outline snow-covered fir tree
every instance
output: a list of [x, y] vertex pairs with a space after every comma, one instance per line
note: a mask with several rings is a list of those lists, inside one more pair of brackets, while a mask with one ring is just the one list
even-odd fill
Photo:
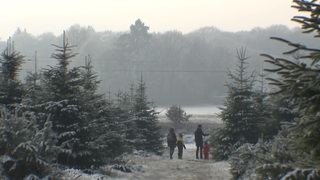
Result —
[[30, 174], [36, 174], [40, 177], [46, 176], [51, 172], [51, 168], [56, 159], [59, 149], [56, 145], [57, 137], [52, 128], [52, 122], [45, 116], [41, 116], [47, 118], [41, 119], [25, 102], [34, 102], [31, 97], [29, 92], [34, 91], [34, 86], [23, 85], [18, 78], [20, 67], [24, 61], [24, 57], [14, 49], [13, 42], [9, 39], [7, 47], [2, 54], [1, 62], [0, 87], [1, 91], [0, 110], [0, 151], [1, 167], [0, 169], [1, 175], [0, 179], [4, 178], [17, 179], [22, 179]]
[[[319, 60], [320, 50], [315, 48], [311, 48], [305, 45], [299, 43], [295, 43], [278, 37], [272, 37], [272, 39], [282, 42], [293, 48], [283, 54], [294, 55], [294, 59], [277, 58], [266, 54], [262, 55], [267, 58], [266, 62], [270, 63], [272, 66], [265, 70], [275, 74], [276, 76], [272, 78], [269, 78], [270, 84], [274, 85], [277, 88], [275, 93], [281, 93], [283, 101], [290, 101], [299, 114], [289, 125], [285, 127], [288, 132], [287, 138], [291, 139], [289, 146], [295, 152], [300, 155], [294, 158], [296, 161], [294, 166], [300, 168], [315, 167], [319, 172], [320, 156], [320, 148], [319, 141], [320, 135], [319, 131], [320, 123], [319, 112], [320, 108], [319, 97], [320, 92], [319, 73]], [[313, 32], [316, 38], [318, 38], [320, 33], [320, 23], [318, 19], [319, 14], [319, 2], [315, 1], [306, 1], [294, 0], [294, 7], [301, 11], [310, 13], [310, 16], [296, 16], [292, 19], [301, 24], [305, 34]], [[292, 172], [293, 178], [295, 173]], [[296, 55], [298, 52], [298, 59]]]
[[[275, 120], [282, 124], [279, 132], [271, 142], [263, 142], [241, 152], [237, 156], [238, 160], [233, 162], [240, 162], [239, 172], [241, 168], [243, 173], [239, 179], [320, 179], [320, 151], [319, 140], [320, 136], [319, 129], [320, 125], [319, 112], [320, 108], [319, 97], [320, 92], [319, 73], [319, 60], [320, 50], [315, 48], [311, 48], [300, 43], [296, 43], [277, 37], [272, 37], [272, 39], [277, 40], [286, 44], [293, 48], [283, 53], [290, 56], [277, 58], [267, 54], [262, 54], [270, 65], [265, 71], [270, 72], [271, 76], [268, 78], [270, 85], [274, 86], [271, 98], [273, 99], [272, 116]], [[293, 20], [302, 24], [302, 28], [305, 33], [313, 32], [317, 39], [320, 33], [319, 10], [319, 1], [294, 0], [294, 7], [301, 11], [310, 13], [310, 16], [295, 16]], [[263, 148], [259, 150], [256, 147]], [[262, 150], [263, 153], [257, 153]]]
[[7, 114], [7, 112], [3, 107], [0, 111], [0, 162], [1, 166], [0, 171], [0, 179], [22, 179], [31, 174], [35, 174], [39, 177], [43, 177], [51, 173], [58, 153], [61, 149], [56, 144], [57, 140], [57, 136], [52, 129], [52, 124], [48, 117], [43, 126], [39, 126], [37, 119], [32, 112], [21, 112], [13, 114]]
[[253, 87], [255, 79], [253, 73], [248, 73], [247, 68], [247, 58], [245, 49], [239, 49], [237, 53], [238, 62], [237, 67], [234, 72], [230, 71], [228, 73], [229, 78], [232, 82], [227, 83], [228, 92], [228, 96], [226, 97], [224, 107], [221, 108], [221, 112], [220, 116], [225, 126], [225, 130], [230, 133], [227, 133], [230, 138], [230, 143], [237, 146], [246, 143], [255, 143], [260, 135], [257, 127], [258, 127], [257, 121], [255, 118], [254, 95]]
[[86, 113], [85, 117], [88, 127], [88, 141], [85, 142], [88, 149], [92, 154], [88, 157], [92, 158], [86, 161], [91, 164], [96, 166], [105, 164], [107, 159], [113, 158], [123, 153], [124, 149], [124, 139], [120, 133], [121, 127], [118, 122], [118, 115], [111, 102], [106, 101], [103, 94], [98, 94], [97, 92], [100, 81], [97, 80], [97, 76], [96, 72], [94, 72], [92, 64], [91, 57], [87, 55], [85, 65], [81, 72], [81, 77], [83, 80], [83, 91], [80, 91], [81, 95], [80, 94], [82, 105], [82, 110]]
[[135, 141], [137, 130], [136, 125], [134, 119], [133, 101], [134, 89], [134, 85], [132, 84], [130, 89], [130, 93], [124, 92], [119, 91], [116, 96], [116, 100], [114, 104], [115, 111], [114, 111], [117, 115], [117, 121], [121, 127], [121, 131], [118, 131], [123, 135], [124, 139], [125, 143], [124, 143], [126, 151], [128, 152], [132, 152], [135, 148]]
[[266, 91], [264, 81], [265, 83], [265, 78], [263, 74], [259, 77], [262, 79], [259, 80], [260, 87], [254, 93], [253, 99], [254, 101], [255, 116], [257, 124], [261, 132], [261, 137], [259, 138], [266, 139], [271, 139], [278, 133], [279, 129], [279, 121], [275, 121], [272, 117], [272, 106], [269, 95]]
[[21, 83], [18, 79], [18, 74], [22, 64], [25, 60], [23, 56], [18, 52], [14, 49], [14, 44], [10, 38], [7, 43], [7, 45], [6, 49], [2, 52], [0, 60], [1, 64], [0, 75], [0, 107], [3, 106], [7, 108], [12, 111], [16, 106], [18, 103], [19, 105], [22, 100], [22, 96], [25, 94], [24, 89]]
[[163, 149], [160, 127], [158, 123], [158, 119], [157, 114], [158, 114], [153, 107], [151, 107], [152, 104], [148, 100], [146, 94], [146, 86], [141, 74], [141, 79], [138, 81], [136, 90], [134, 95], [133, 106], [133, 119], [135, 123], [136, 131], [135, 140], [134, 144], [135, 148], [139, 150], [143, 150], [156, 153], [157, 154], [161, 154]]
[[43, 109], [42, 110], [46, 115], [51, 114], [50, 119], [53, 124], [53, 130], [58, 134], [58, 141], [57, 145], [61, 147], [64, 151], [58, 154], [58, 163], [68, 165], [71, 167], [81, 168], [90, 167], [92, 164], [92, 157], [93, 155], [87, 144], [91, 141], [89, 123], [87, 118], [88, 114], [86, 107], [86, 104], [83, 104], [84, 87], [83, 86], [84, 79], [81, 75], [80, 67], [76, 67], [69, 69], [69, 65], [72, 59], [76, 54], [72, 52], [73, 46], [69, 45], [67, 39], [64, 34], [62, 46], [54, 45], [56, 52], [52, 54], [52, 58], [56, 59], [58, 62], [56, 66], [53, 66], [43, 70], [43, 75], [41, 79], [42, 95], [43, 95], [40, 100], [40, 104]]
[[51, 114], [51, 120], [53, 123], [53, 129], [58, 135], [58, 145], [64, 149], [63, 153], [59, 153], [58, 161], [59, 163], [77, 167], [79, 159], [86, 155], [86, 151], [84, 151], [84, 147], [79, 147], [84, 145], [83, 139], [88, 132], [83, 129], [85, 121], [83, 117], [78, 97], [76, 96], [79, 94], [81, 81], [79, 68], [75, 68], [70, 70], [68, 68], [72, 58], [76, 56], [72, 51], [72, 46], [69, 45], [65, 36], [63, 36], [63, 41], [62, 46], [54, 45], [56, 48], [56, 53], [52, 54], [52, 57], [58, 61], [57, 65], [48, 69], [44, 70], [43, 77], [43, 91], [46, 92], [46, 96], [43, 96], [42, 103], [45, 106], [46, 114]]
[[233, 73], [230, 69], [228, 75], [231, 82], [228, 82], [226, 85], [228, 89], [228, 94], [225, 100], [224, 105], [221, 109], [219, 116], [223, 122], [224, 126], [222, 130], [218, 130], [219, 134], [216, 134], [213, 138], [220, 144], [212, 143], [212, 148], [215, 153], [224, 153], [219, 155], [215, 154], [217, 159], [226, 158], [229, 156], [232, 151], [232, 149], [240, 147], [243, 143], [256, 143], [260, 135], [260, 134], [255, 107], [254, 98], [255, 94], [253, 90], [254, 78], [254, 73], [249, 74], [247, 71], [247, 58], [245, 49], [239, 49], [237, 52], [238, 63], [237, 66]]
[[295, 119], [299, 117], [299, 113], [295, 107], [292, 99], [286, 99], [282, 93], [278, 94], [270, 94], [269, 97], [271, 105], [271, 118], [266, 125], [265, 128], [266, 131], [270, 130], [269, 134], [272, 135], [276, 136], [278, 132], [282, 130], [283, 128], [283, 124], [291, 123], [295, 121]]

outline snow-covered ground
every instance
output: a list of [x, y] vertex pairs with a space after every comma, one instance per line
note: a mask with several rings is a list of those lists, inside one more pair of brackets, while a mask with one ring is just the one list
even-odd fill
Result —
[[226, 162], [214, 162], [211, 160], [197, 160], [195, 157], [195, 144], [186, 144], [187, 148], [184, 152], [182, 161], [177, 158], [177, 149], [175, 150], [174, 159], [170, 160], [168, 149], [163, 156], [157, 156], [143, 157], [133, 156], [132, 161], [142, 166], [140, 171], [135, 172], [127, 174], [122, 178], [127, 179], [137, 179], [147, 180], [151, 179], [156, 180], [169, 180], [167, 179], [176, 180], [181, 180], [179, 179], [190, 180], [203, 179], [226, 180], [231, 179], [231, 175], [229, 171], [230, 165]]
[[158, 156], [154, 155], [148, 156], [131, 155], [127, 157], [129, 166], [130, 165], [137, 168], [133, 168], [133, 172], [127, 173], [116, 171], [115, 170], [112, 177], [99, 175], [100, 174], [90, 175], [82, 174], [76, 170], [67, 172], [68, 176], [65, 179], [94, 180], [92, 179], [98, 180], [106, 179], [125, 180], [181, 180], [179, 179], [188, 180], [206, 179], [223, 180], [228, 180], [232, 178], [232, 177], [229, 171], [230, 165], [226, 162], [214, 162], [211, 160], [199, 160], [195, 159], [195, 144], [186, 144], [187, 149], [184, 152], [182, 161], [177, 158], [177, 148], [174, 154], [174, 159], [170, 160], [168, 149], [163, 156]]
[[[184, 139], [187, 149], [183, 153], [183, 159], [179, 160], [177, 157], [177, 149], [175, 150], [174, 159], [170, 160], [169, 157], [169, 150], [167, 149], [163, 156], [149, 155], [150, 156], [133, 155], [129, 155], [124, 158], [128, 161], [127, 165], [131, 168], [132, 172], [127, 173], [110, 169], [112, 176], [104, 176], [100, 174], [88, 175], [76, 170], [69, 170], [65, 171], [66, 177], [65, 179], [92, 180], [112, 179], [113, 180], [181, 180], [179, 179], [188, 180], [206, 179], [209, 180], [228, 180], [233, 178], [229, 171], [230, 167], [229, 162], [215, 162], [211, 160], [197, 160], [195, 157], [196, 148], [194, 142], [194, 136], [191, 134], [185, 134]], [[215, 106], [207, 106], [205, 107], [202, 106], [198, 107], [185, 107], [187, 113], [192, 115], [191, 122], [210, 122], [221, 123], [215, 114], [220, 110]], [[160, 120], [165, 121], [165, 108], [159, 108], [160, 114]]]

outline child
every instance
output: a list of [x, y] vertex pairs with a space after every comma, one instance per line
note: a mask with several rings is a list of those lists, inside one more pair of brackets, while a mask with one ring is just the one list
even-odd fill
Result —
[[183, 148], [186, 149], [186, 147], [183, 140], [183, 136], [182, 133], [179, 133], [177, 140], [178, 154], [178, 159], [182, 159], [183, 152]]
[[205, 141], [204, 146], [204, 150], [203, 148], [204, 154], [204, 159], [209, 160], [209, 146], [207, 141]]

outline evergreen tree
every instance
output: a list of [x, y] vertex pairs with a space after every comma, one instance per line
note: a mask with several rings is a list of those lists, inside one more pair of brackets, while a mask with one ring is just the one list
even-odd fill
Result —
[[88, 123], [86, 118], [87, 116], [87, 112], [84, 107], [82, 99], [83, 81], [79, 67], [75, 67], [71, 69], [68, 68], [72, 58], [77, 55], [71, 51], [74, 46], [70, 46], [65, 36], [63, 36], [63, 41], [62, 46], [53, 45], [56, 49], [56, 53], [52, 53], [52, 57], [58, 61], [57, 65], [43, 71], [42, 86], [42, 91], [46, 93], [41, 98], [41, 105], [44, 109], [41, 111], [51, 115], [50, 121], [51, 120], [53, 124], [53, 130], [58, 134], [58, 141], [57, 145], [63, 149], [63, 152], [58, 154], [58, 162], [73, 167], [79, 168], [90, 167], [91, 158], [92, 152], [88, 151], [87, 142], [90, 136], [88, 136], [89, 132]]
[[7, 114], [4, 109], [0, 109], [0, 155], [1, 168], [2, 172], [0, 178], [3, 175], [11, 179], [22, 179], [30, 174], [36, 174], [40, 177], [43, 177], [51, 173], [53, 165], [56, 161], [57, 153], [60, 152], [60, 148], [56, 146], [57, 137], [52, 128], [52, 123], [47, 119], [45, 122], [44, 126], [39, 126], [35, 117], [32, 112], [23, 112], [22, 115], [14, 114]]
[[136, 129], [135, 148], [139, 150], [143, 150], [156, 153], [161, 154], [163, 149], [161, 137], [160, 127], [158, 123], [158, 119], [157, 114], [158, 114], [152, 106], [151, 108], [151, 103], [147, 101], [146, 91], [146, 87], [141, 74], [141, 78], [138, 84], [134, 97], [133, 108], [133, 121], [134, 119]]
[[226, 129], [229, 133], [231, 140], [232, 144], [236, 145], [236, 143], [240, 145], [247, 142], [251, 143], [255, 143], [260, 135], [257, 130], [257, 123], [255, 117], [254, 101], [253, 100], [254, 95], [253, 88], [254, 78], [254, 74], [248, 74], [246, 61], [248, 58], [244, 49], [237, 50], [237, 57], [239, 61], [237, 68], [234, 72], [229, 71], [228, 75], [231, 82], [227, 84], [228, 90], [228, 95], [226, 99], [224, 109], [223, 107], [220, 115], [219, 115], [224, 123]]
[[[308, 47], [299, 43], [294, 43], [278, 37], [271, 38], [285, 43], [293, 49], [283, 53], [286, 55], [292, 55], [293, 59], [285, 58], [277, 58], [267, 54], [262, 54], [270, 65], [265, 71], [272, 73], [268, 79], [271, 85], [275, 87], [271, 97], [274, 99], [273, 104], [273, 117], [276, 122], [282, 123], [282, 128], [272, 142], [259, 145], [259, 142], [255, 147], [238, 151], [237, 160], [232, 162], [239, 162], [240, 165], [235, 174], [241, 175], [244, 180], [253, 177], [260, 179], [319, 179], [320, 169], [320, 146], [319, 141], [320, 135], [319, 131], [320, 123], [319, 115], [320, 105], [319, 96], [320, 92], [319, 73], [319, 64], [320, 50]], [[306, 0], [294, 0], [294, 7], [301, 11], [310, 13], [310, 17], [296, 16], [292, 20], [302, 24], [302, 29], [305, 29], [304, 33], [314, 33], [318, 39], [320, 31], [319, 10], [320, 4], [315, 0], [308, 1]], [[245, 174], [241, 167], [245, 166]], [[256, 147], [262, 148], [260, 150]]]
[[133, 94], [134, 88], [132, 84], [130, 89], [131, 93], [130, 94], [126, 92], [121, 92], [119, 91], [116, 96], [117, 98], [115, 104], [115, 109], [117, 120], [121, 127], [121, 131], [120, 131], [124, 138], [124, 143], [126, 147], [125, 148], [127, 152], [132, 152], [135, 148], [135, 140], [137, 132], [137, 130], [136, 125], [134, 120], [133, 99]]
[[179, 107], [181, 106], [173, 105], [167, 110], [166, 114], [167, 118], [176, 124], [178, 124], [189, 121], [189, 119], [191, 116], [192, 115], [187, 115], [185, 111], [181, 108]]
[[21, 83], [18, 79], [18, 74], [21, 66], [24, 61], [24, 56], [20, 55], [20, 53], [15, 50], [13, 42], [9, 38], [7, 45], [7, 47], [3, 52], [1, 56], [3, 57], [0, 60], [2, 68], [1, 67], [0, 82], [0, 105], [4, 105], [7, 108], [12, 111], [16, 106], [18, 103], [19, 105], [22, 100], [22, 96], [25, 94], [24, 89]]
[[295, 107], [292, 99], [286, 99], [282, 93], [278, 94], [273, 94], [273, 93], [269, 95], [269, 98], [271, 102], [271, 121], [268, 122], [267, 127], [268, 127], [272, 128], [270, 130], [274, 132], [273, 135], [275, 135], [284, 128], [283, 127], [284, 123], [285, 124], [294, 122], [296, 118], [299, 118], [299, 113]]
[[116, 66], [120, 65], [120, 69], [129, 69], [132, 71], [127, 71], [122, 74], [123, 80], [121, 81], [127, 81], [129, 76], [130, 78], [137, 79], [140, 77], [138, 72], [141, 71], [142, 64], [138, 63], [150, 60], [147, 58], [150, 51], [150, 45], [151, 35], [148, 33], [149, 27], [144, 24], [140, 19], [137, 19], [134, 24], [130, 25], [130, 32], [122, 34], [115, 43], [114, 56], [113, 58], [118, 62]]
[[104, 98], [102, 94], [97, 93], [99, 81], [97, 80], [97, 76], [93, 69], [91, 57], [87, 55], [85, 65], [81, 73], [81, 76], [83, 80], [83, 91], [80, 92], [81, 102], [83, 108], [83, 112], [86, 112], [85, 118], [88, 125], [88, 132], [87, 136], [86, 145], [91, 153], [89, 163], [96, 165], [103, 165], [107, 159], [113, 158], [119, 155], [124, 151], [123, 144], [123, 139], [119, 133], [121, 130], [121, 126], [119, 126], [118, 121], [117, 114], [111, 102], [108, 103]]
[[138, 56], [141, 55], [143, 49], [149, 44], [150, 38], [151, 37], [149, 33], [148, 34], [149, 27], [144, 24], [140, 19], [135, 20], [135, 24], [132, 24], [130, 27], [130, 33], [120, 36], [118, 42], [118, 46], [120, 46], [120, 48], [124, 48], [132, 55]]
[[273, 118], [272, 117], [272, 105], [271, 103], [269, 94], [265, 91], [265, 87], [264, 80], [265, 79], [264, 75], [261, 75], [261, 80], [259, 81], [261, 85], [260, 90], [256, 90], [254, 93], [253, 100], [254, 102], [255, 116], [257, 124], [261, 132], [261, 136], [262, 140], [268, 140], [273, 138], [278, 132], [280, 128], [279, 121], [277, 121]]
[[31, 73], [30, 71], [27, 75], [24, 85], [27, 90], [27, 92], [23, 99], [22, 103], [22, 107], [24, 111], [30, 111], [36, 114], [37, 122], [38, 126], [43, 126], [48, 116], [49, 115], [45, 113], [41, 107], [40, 109], [42, 102], [41, 98], [47, 96], [46, 92], [43, 90], [42, 83], [40, 83], [42, 74], [37, 72]]
[[[287, 137], [294, 139], [292, 146], [301, 153], [309, 155], [301, 162], [296, 162], [302, 166], [308, 166], [313, 165], [318, 166], [320, 161], [320, 146], [319, 141], [320, 135], [319, 131], [320, 123], [319, 115], [320, 105], [319, 96], [320, 92], [319, 73], [320, 70], [319, 63], [320, 50], [318, 49], [308, 47], [299, 43], [294, 43], [278, 37], [273, 37], [271, 38], [285, 43], [293, 48], [293, 49], [283, 53], [286, 54], [293, 54], [297, 52], [303, 52], [305, 55], [300, 56], [298, 61], [295, 59], [276, 58], [270, 55], [264, 54], [262, 55], [267, 58], [266, 62], [274, 65], [265, 71], [274, 73], [278, 76], [269, 79], [270, 83], [271, 84], [278, 88], [275, 93], [281, 93], [283, 96], [283, 101], [291, 101], [294, 108], [299, 112], [299, 118], [296, 118], [287, 128], [291, 134]], [[319, 10], [319, 3], [316, 1], [295, 0], [294, 3], [295, 3], [294, 7], [301, 11], [310, 13], [310, 17], [296, 16], [292, 20], [302, 24], [302, 29], [304, 29], [304, 33], [309, 33], [314, 32], [316, 38], [319, 37], [320, 31], [320, 23], [318, 17], [320, 15]]]
[[210, 142], [214, 142], [212, 143], [210, 143], [210, 152], [212, 156], [212, 158], [218, 161], [227, 160], [232, 152], [233, 150], [232, 145], [230, 142], [229, 136], [227, 136], [227, 131], [223, 128], [219, 128], [216, 130], [210, 135], [209, 140]]
[[217, 149], [217, 153], [221, 151], [217, 148], [221, 148], [227, 151], [216, 158], [228, 157], [231, 154], [224, 154], [228, 152], [231, 153], [233, 150], [233, 148], [237, 148], [246, 143], [256, 143], [260, 135], [256, 112], [255, 108], [253, 87], [254, 79], [254, 73], [248, 74], [246, 69], [247, 69], [246, 61], [248, 58], [244, 49], [237, 50], [237, 57], [239, 61], [237, 67], [234, 72], [229, 71], [228, 74], [229, 78], [231, 81], [226, 85], [228, 89], [228, 95], [225, 100], [224, 107], [221, 108], [221, 112], [219, 116], [223, 122], [224, 125], [223, 130], [218, 131], [223, 134], [216, 134], [215, 138], [219, 138], [218, 142], [223, 143], [216, 145], [213, 142], [213, 149]]

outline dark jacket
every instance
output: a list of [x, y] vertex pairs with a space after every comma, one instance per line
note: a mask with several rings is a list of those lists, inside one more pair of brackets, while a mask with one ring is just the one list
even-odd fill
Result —
[[169, 132], [167, 136], [167, 141], [168, 147], [176, 147], [176, 143], [177, 139], [176, 134], [173, 132]]
[[197, 146], [202, 146], [203, 144], [203, 136], [207, 136], [208, 134], [203, 133], [202, 129], [198, 127], [194, 134], [195, 134], [195, 141]]

